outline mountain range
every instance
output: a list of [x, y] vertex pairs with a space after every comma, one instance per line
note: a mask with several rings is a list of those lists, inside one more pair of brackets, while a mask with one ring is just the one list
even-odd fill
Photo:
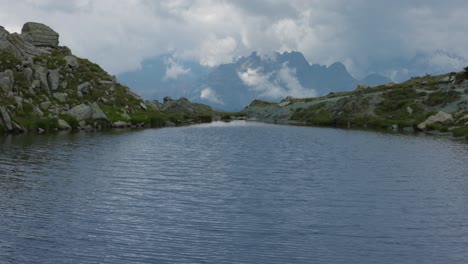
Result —
[[237, 111], [242, 109], [255, 99], [278, 101], [288, 96], [297, 97], [312, 97], [325, 95], [331, 92], [349, 91], [355, 89], [358, 84], [373, 86], [392, 82], [389, 78], [376, 74], [372, 74], [361, 80], [354, 78], [348, 71], [343, 63], [337, 62], [327, 66], [316, 64], [310, 64], [300, 52], [293, 51], [283, 53], [259, 54], [255, 52], [246, 57], [241, 57], [230, 63], [222, 64], [214, 68], [205, 67], [195, 62], [175, 60], [171, 55], [160, 56], [143, 62], [141, 69], [121, 74], [117, 76], [120, 81], [131, 87], [144, 97], [151, 99], [160, 99], [166, 96], [177, 97], [186, 97], [193, 101], [208, 104], [215, 108], [227, 111]]

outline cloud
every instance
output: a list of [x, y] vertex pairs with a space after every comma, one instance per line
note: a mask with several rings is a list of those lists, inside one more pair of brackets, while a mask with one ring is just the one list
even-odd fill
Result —
[[281, 68], [277, 72], [271, 71], [273, 72], [264, 73], [262, 68], [248, 68], [243, 71], [238, 71], [237, 73], [242, 82], [258, 95], [259, 98], [272, 99], [280, 99], [287, 96], [300, 97], [315, 97], [317, 94], [315, 90], [303, 88], [296, 76], [296, 70], [288, 67], [287, 63], [283, 63]]
[[189, 68], [184, 68], [183, 65], [180, 65], [176, 62], [175, 62], [173, 58], [168, 58], [170, 59], [165, 60], [166, 70], [163, 80], [175, 80], [179, 78], [179, 76], [181, 76], [189, 73], [191, 69]]
[[[177, 55], [181, 58], [195, 60], [206, 66], [213, 66], [230, 61], [233, 57], [244, 56], [254, 51], [264, 52], [300, 50], [310, 62], [328, 65], [336, 61], [344, 61], [353, 75], [358, 78], [375, 71], [376, 66], [384, 71], [395, 70], [388, 66], [388, 61], [401, 57], [411, 58], [421, 53], [432, 54], [439, 50], [449, 51], [458, 57], [468, 58], [468, 33], [468, 22], [465, 18], [468, 8], [468, 2], [464, 0], [441, 1], [437, 0], [414, 1], [398, 0], [391, 1], [375, 0], [346, 1], [342, 0], [273, 0], [257, 1], [239, 0], [233, 1], [197, 0], [158, 1], [142, 0], [123, 1], [105, 0], [46, 0], [22, 1], [0, 0], [0, 21], [9, 31], [18, 31], [26, 21], [44, 22], [61, 34], [60, 44], [69, 46], [76, 55], [88, 58], [100, 64], [113, 74], [138, 69], [144, 59], [169, 53]], [[455, 66], [449, 63], [446, 67]]]
[[200, 98], [216, 104], [224, 105], [224, 102], [221, 100], [219, 98], [214, 90], [209, 87], [205, 87], [207, 88], [202, 89], [200, 94]]

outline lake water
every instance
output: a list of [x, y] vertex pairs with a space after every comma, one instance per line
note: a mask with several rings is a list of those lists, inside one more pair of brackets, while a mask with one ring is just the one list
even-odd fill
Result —
[[241, 122], [232, 122], [173, 128], [105, 132], [6, 137], [0, 138], [0, 263], [343, 263], [468, 263], [468, 144], [443, 138], [335, 129], [286, 126]]

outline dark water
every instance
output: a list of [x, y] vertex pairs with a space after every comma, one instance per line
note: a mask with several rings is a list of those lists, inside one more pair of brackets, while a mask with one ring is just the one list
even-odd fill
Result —
[[0, 263], [468, 263], [468, 144], [429, 136], [410, 136], [370, 132], [243, 123], [217, 124], [190, 127], [90, 134], [6, 137], [1, 138], [0, 153]]

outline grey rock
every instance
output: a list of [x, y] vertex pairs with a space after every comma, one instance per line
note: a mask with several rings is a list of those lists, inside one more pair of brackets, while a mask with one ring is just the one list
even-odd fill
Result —
[[43, 133], [46, 131], [44, 129], [40, 128], [38, 128], [38, 133]]
[[14, 98], [15, 104], [18, 109], [22, 109], [22, 107], [24, 99], [22, 97], [18, 96], [14, 96]]
[[146, 106], [153, 110], [155, 110], [159, 111], [160, 109], [160, 103], [157, 101], [152, 101], [146, 100], [148, 101], [145, 101]]
[[50, 94], [50, 91], [47, 78], [47, 70], [45, 67], [41, 66], [35, 66], [35, 73], [34, 75], [35, 79], [39, 80], [41, 85], [41, 89], [49, 94]]
[[61, 130], [70, 130], [72, 128], [66, 121], [62, 119], [58, 119], [58, 128]]
[[85, 119], [91, 119], [92, 115], [92, 111], [90, 106], [84, 104], [80, 104], [72, 108], [68, 111], [66, 113], [74, 118], [78, 121], [81, 121]]
[[355, 90], [356, 91], [364, 91], [368, 89], [369, 87], [365, 85], [359, 84]]
[[166, 127], [175, 127], [176, 125], [176, 124], [170, 121], [166, 121], [164, 125]]
[[144, 110], [146, 111], [147, 110], [147, 106], [142, 102], [140, 102], [139, 106]]
[[173, 101], [172, 97], [168, 96], [164, 97], [163, 100], [164, 104], [169, 103], [167, 102], [172, 102]]
[[44, 103], [43, 101], [40, 105], [41, 109], [46, 110], [48, 110], [51, 106], [51, 102], [49, 101], [45, 101]]
[[50, 112], [53, 114], [55, 115], [53, 116], [57, 116], [62, 113], [61, 112], [61, 111], [59, 107], [52, 105], [54, 106], [52, 106], [47, 110]]
[[407, 110], [408, 114], [411, 114], [409, 115], [413, 114], [414, 110], [409, 106], [407, 106]]
[[30, 68], [26, 68], [23, 70], [23, 74], [25, 78], [28, 83], [31, 83], [33, 78], [33, 70]]
[[92, 86], [91, 88], [91, 84], [90, 82], [87, 82], [80, 84], [77, 88], [79, 92], [81, 92], [83, 94], [89, 94], [91, 92]]
[[125, 111], [122, 115], [121, 113], [121, 117], [126, 120], [130, 120], [131, 118]]
[[26, 131], [26, 129], [24, 128], [19, 124], [13, 121], [12, 120], [13, 131], [17, 133], [22, 133]]
[[83, 96], [82, 92], [78, 91], [77, 92], [77, 97], [82, 98]]
[[115, 82], [104, 80], [100, 80], [99, 83], [101, 85], [113, 85], [114, 83]]
[[54, 91], [58, 89], [60, 82], [60, 77], [59, 70], [57, 69], [55, 70], [49, 70], [47, 75], [48, 85], [51, 91]]
[[3, 72], [0, 72], [0, 88], [3, 92], [7, 93], [13, 90], [14, 84], [14, 78], [13, 73], [11, 70], [7, 70]]
[[33, 106], [33, 111], [36, 116], [42, 118], [44, 115], [42, 111], [36, 106], [34, 108]]
[[67, 55], [69, 56], [65, 56], [64, 58], [67, 64], [70, 68], [77, 68], [79, 67], [79, 63], [76, 57], [71, 55]]
[[91, 118], [94, 120], [100, 119], [107, 120], [109, 120], [108, 119], [104, 112], [103, 113], [96, 102], [93, 102], [91, 106]]
[[418, 124], [417, 128], [421, 130], [422, 130], [426, 129], [427, 125], [433, 124], [436, 123], [446, 124], [450, 122], [453, 122], [453, 118], [451, 114], [446, 113], [442, 111], [441, 111], [434, 115], [433, 115], [428, 118], [423, 122], [419, 124]]
[[7, 129], [7, 131], [11, 132], [13, 129], [13, 125], [9, 114], [5, 107], [0, 107], [0, 121], [1, 121], [3, 126]]
[[41, 84], [39, 80], [33, 80], [31, 83], [31, 89], [35, 90], [36, 88], [40, 87]]
[[83, 120], [78, 123], [80, 128], [84, 129], [86, 125], [86, 122]]
[[125, 128], [130, 126], [132, 125], [128, 123], [123, 121], [117, 121], [113, 123], [112, 126], [114, 128]]
[[59, 43], [59, 34], [46, 25], [39, 23], [31, 22], [27, 22], [29, 23], [24, 24], [22, 29], [21, 36], [28, 42], [38, 47], [48, 47], [57, 48]]
[[53, 96], [55, 98], [61, 103], [65, 103], [68, 99], [68, 94], [66, 93], [54, 93]]
[[144, 101], [142, 100], [144, 99], [137, 94], [128, 88], [126, 88], [126, 94], [127, 94], [138, 100]]
[[60, 86], [62, 89], [66, 89], [67, 87], [67, 83], [68, 85], [67, 81], [62, 81], [60, 82]]

